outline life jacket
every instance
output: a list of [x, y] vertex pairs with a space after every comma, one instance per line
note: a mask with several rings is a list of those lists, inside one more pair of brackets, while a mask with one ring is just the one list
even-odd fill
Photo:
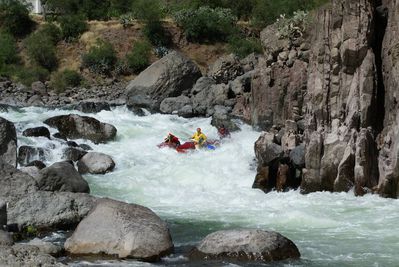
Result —
[[203, 145], [206, 141], [207, 139], [206, 134], [205, 136], [202, 132], [200, 133], [196, 132], [191, 138], [192, 139], [194, 139], [198, 144]]

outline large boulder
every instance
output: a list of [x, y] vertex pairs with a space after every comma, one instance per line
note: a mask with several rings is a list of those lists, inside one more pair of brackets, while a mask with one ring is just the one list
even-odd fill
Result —
[[57, 261], [57, 259], [45, 253], [41, 252], [39, 248], [34, 246], [31, 246], [23, 244], [17, 244], [11, 247], [2, 247], [0, 250], [0, 266], [21, 266], [50, 267], [67, 266]]
[[75, 168], [68, 162], [57, 162], [50, 166], [40, 170], [40, 174], [37, 178], [37, 183], [40, 190], [49, 191], [59, 191], [76, 192], [89, 193], [90, 191], [88, 183], [83, 178]]
[[14, 167], [0, 160], [0, 199], [1, 199], [7, 202], [11, 202], [15, 200], [30, 194], [38, 190], [36, 181], [30, 176], [18, 170]]
[[127, 106], [135, 108], [144, 108], [156, 111], [159, 111], [160, 104], [165, 98], [172, 97], [176, 97], [189, 92], [195, 83], [197, 79], [201, 77], [201, 73], [198, 67], [190, 60], [178, 52], [171, 52], [161, 59], [154, 63], [140, 74], [139, 76], [129, 83], [126, 89], [127, 91]]
[[210, 67], [208, 72], [208, 76], [213, 78], [217, 83], [223, 83], [227, 84], [229, 81], [233, 80], [237, 77], [243, 75], [244, 71], [241, 65], [239, 58], [233, 54], [229, 54], [231, 55], [224, 56], [216, 60]]
[[56, 256], [60, 255], [63, 250], [63, 247], [54, 244], [49, 242], [44, 241], [38, 238], [34, 238], [34, 239], [25, 244], [27, 245], [32, 246], [33, 246], [38, 248], [40, 252], [54, 256]]
[[1, 117], [0, 118], [0, 160], [2, 160], [11, 165], [16, 166], [17, 162], [17, 140], [16, 131], [15, 127], [13, 123]]
[[117, 129], [113, 125], [101, 122], [94, 118], [85, 116], [81, 116], [74, 114], [68, 115], [63, 115], [50, 118], [44, 121], [44, 123], [52, 127], [57, 128], [61, 135], [71, 139], [76, 139], [81, 138], [90, 140], [96, 143], [104, 143], [112, 140], [116, 137]]
[[96, 198], [84, 193], [58, 192], [39, 191], [27, 194], [9, 203], [8, 220], [8, 224], [17, 224], [20, 230], [28, 226], [32, 226], [39, 229], [51, 230], [52, 229], [73, 229], [88, 213], [95, 204]]
[[111, 157], [105, 154], [96, 152], [90, 152], [86, 154], [78, 161], [77, 165], [79, 173], [83, 174], [87, 173], [96, 174], [104, 174], [113, 170], [115, 166], [115, 163]]
[[266, 262], [300, 258], [300, 252], [293, 242], [280, 234], [276, 232], [265, 231], [256, 229], [250, 229], [246, 230], [225, 230], [212, 233], [205, 237], [197, 247], [190, 253], [193, 258], [230, 260], [249, 261], [257, 261]]
[[273, 143], [273, 137], [270, 133], [264, 132], [258, 139], [255, 144], [255, 154], [258, 161], [263, 165], [268, 165], [272, 162], [280, 159], [284, 156], [284, 152], [281, 146], [277, 145], [278, 144]]
[[25, 129], [22, 134], [23, 136], [32, 137], [47, 137], [49, 140], [50, 138], [50, 133], [48, 129], [46, 127], [42, 126], [41, 127], [37, 127]]
[[148, 261], [155, 261], [168, 254], [173, 251], [173, 244], [166, 223], [161, 220], [156, 214], [149, 209], [138, 205], [125, 203], [108, 199], [101, 199], [90, 213], [78, 226], [73, 234], [65, 243], [65, 248], [69, 253], [76, 254], [98, 254], [117, 255], [121, 258], [135, 258]]
[[167, 114], [177, 113], [177, 114], [181, 113], [181, 110], [186, 106], [191, 105], [191, 101], [189, 97], [182, 95], [181, 96], [175, 97], [167, 98], [162, 101], [160, 105], [160, 111]]
[[63, 150], [63, 154], [62, 159], [66, 160], [70, 160], [75, 162], [81, 159], [87, 152], [84, 150], [79, 148], [73, 147], [68, 147]]

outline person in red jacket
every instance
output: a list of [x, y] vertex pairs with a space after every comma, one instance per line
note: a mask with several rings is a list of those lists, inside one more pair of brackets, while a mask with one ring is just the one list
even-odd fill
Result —
[[229, 130], [222, 124], [220, 128], [218, 130], [218, 134], [220, 139], [227, 138], [225, 137], [229, 137], [231, 136]]
[[167, 145], [168, 144], [172, 145], [176, 147], [180, 145], [180, 141], [179, 138], [170, 133], [169, 133], [167, 137], [166, 137], [164, 141]]

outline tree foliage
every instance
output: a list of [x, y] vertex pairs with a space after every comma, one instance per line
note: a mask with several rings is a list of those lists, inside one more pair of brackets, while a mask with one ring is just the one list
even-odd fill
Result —
[[31, 19], [29, 15], [29, 6], [26, 1], [22, 0], [0, 0], [0, 29], [16, 36], [21, 36], [30, 33], [33, 28], [35, 24]]

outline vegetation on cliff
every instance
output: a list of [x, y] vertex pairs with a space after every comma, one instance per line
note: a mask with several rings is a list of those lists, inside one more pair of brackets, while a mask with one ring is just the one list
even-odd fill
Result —
[[[29, 6], [26, 1], [14, 0], [0, 1], [0, 75], [9, 77], [28, 85], [37, 80], [48, 81], [51, 76], [53, 81], [60, 81], [61, 73], [66, 69], [71, 69], [94, 81], [101, 81], [101, 77], [118, 77], [135, 74], [141, 71], [157, 58], [162, 57], [171, 48], [185, 51], [181, 47], [193, 44], [220, 47], [219, 43], [223, 45], [223, 53], [228, 52], [244, 57], [251, 53], [262, 53], [262, 48], [258, 37], [259, 29], [273, 22], [283, 14], [288, 18], [297, 10], [307, 10], [322, 4], [327, 0], [306, 0], [302, 1], [290, 0], [273, 1], [269, 0], [239, 0], [235, 1], [219, 0], [148, 0], [50, 0], [42, 1], [45, 5], [45, 22], [40, 18], [29, 15]], [[91, 27], [92, 20], [109, 21], [119, 21], [123, 31], [118, 31], [119, 36], [138, 26], [139, 31], [129, 40], [130, 44], [126, 45], [110, 34], [93, 34]], [[181, 38], [174, 38], [177, 30], [184, 33], [185, 43], [180, 46]], [[78, 53], [68, 65], [67, 53]], [[51, 84], [69, 85], [68, 82], [52, 82]], [[210, 61], [199, 59], [207, 65]], [[192, 57], [206, 57], [200, 54]]]

